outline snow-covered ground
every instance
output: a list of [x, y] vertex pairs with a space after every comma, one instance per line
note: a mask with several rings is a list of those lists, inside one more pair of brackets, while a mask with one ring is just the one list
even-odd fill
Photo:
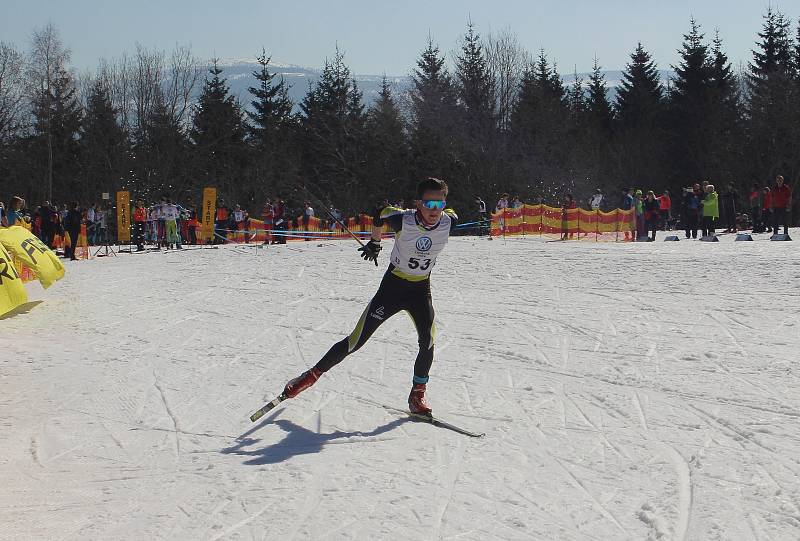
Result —
[[428, 396], [437, 415], [487, 435], [478, 440], [404, 418], [380, 406], [405, 406], [417, 342], [410, 319], [400, 314], [386, 323], [366, 346], [322, 378], [315, 386], [252, 425], [247, 417], [350, 330], [381, 279], [391, 241], [386, 241], [380, 269], [359, 259], [352, 242], [336, 241], [131, 255], [68, 264], [67, 277], [47, 291], [32, 283], [29, 296], [45, 302], [0, 324], [0, 539], [473, 539], [800, 539], [800, 307], [798, 242], [733, 242], [729, 234], [716, 244], [695, 242], [627, 244], [453, 238], [432, 275], [439, 336]]

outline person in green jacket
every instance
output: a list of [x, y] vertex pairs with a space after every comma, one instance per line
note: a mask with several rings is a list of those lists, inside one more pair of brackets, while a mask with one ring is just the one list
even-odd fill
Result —
[[706, 195], [703, 201], [703, 236], [708, 236], [715, 235], [715, 224], [719, 217], [718, 195], [715, 190], [715, 188], [712, 184], [708, 184], [705, 189]]

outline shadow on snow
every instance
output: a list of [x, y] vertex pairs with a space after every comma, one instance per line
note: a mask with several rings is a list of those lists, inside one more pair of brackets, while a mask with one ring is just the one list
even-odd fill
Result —
[[[359, 431], [348, 432], [344, 431], [337, 431], [329, 433], [318, 433], [287, 420], [273, 420], [276, 414], [267, 418], [260, 424], [240, 436], [235, 445], [222, 449], [221, 453], [252, 457], [243, 463], [250, 465], [259, 465], [279, 463], [298, 455], [318, 453], [327, 445], [333, 444], [356, 443], [368, 441], [377, 441], [368, 439], [384, 434], [412, 420], [408, 418], [396, 419], [367, 432]], [[248, 437], [266, 424], [275, 425], [281, 428], [286, 434], [282, 440], [262, 448], [255, 448], [262, 440]]]

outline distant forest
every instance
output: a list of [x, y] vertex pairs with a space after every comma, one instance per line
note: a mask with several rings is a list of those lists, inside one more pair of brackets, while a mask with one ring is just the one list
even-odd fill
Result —
[[679, 45], [679, 64], [669, 67], [675, 74], [663, 85], [655, 61], [643, 43], [634, 44], [619, 87], [609, 89], [597, 58], [591, 76], [560, 77], [555, 59], [544, 50], [529, 53], [511, 30], [483, 36], [469, 23], [451, 60], [430, 37], [413, 65], [410, 86], [398, 92], [386, 79], [376, 100], [367, 106], [342, 53], [336, 50], [298, 105], [289, 98], [287, 83], [272, 71], [267, 50], [257, 60], [254, 83], [243, 102], [232, 95], [220, 64], [200, 62], [186, 46], [164, 51], [137, 46], [135, 52], [101, 62], [94, 75], [77, 75], [70, 65], [70, 51], [53, 24], [35, 30], [27, 50], [10, 43], [0, 43], [0, 201], [20, 194], [32, 208], [46, 199], [56, 203], [78, 200], [83, 204], [99, 201], [101, 193], [125, 189], [150, 203], [164, 193], [180, 201], [199, 200], [202, 186], [216, 186], [222, 199], [257, 212], [267, 197], [280, 195], [296, 206], [304, 199], [298, 185], [312, 186], [326, 201], [349, 213], [371, 208], [379, 199], [412, 200], [415, 183], [428, 175], [445, 179], [451, 187], [451, 205], [472, 208], [476, 194], [491, 202], [504, 191], [528, 201], [539, 195], [553, 205], [569, 192], [583, 202], [597, 187], [614, 196], [624, 186], [679, 193], [682, 187], [703, 180], [744, 191], [754, 184], [769, 185], [779, 173], [793, 186], [800, 176], [800, 22], [770, 7], [754, 42], [752, 58], [740, 69], [733, 69], [720, 34], [708, 36], [698, 22], [691, 19]]

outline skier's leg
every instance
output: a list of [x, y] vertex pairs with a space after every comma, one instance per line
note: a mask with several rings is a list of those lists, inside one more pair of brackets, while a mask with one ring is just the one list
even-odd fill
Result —
[[391, 299], [381, 287], [376, 295], [369, 303], [360, 317], [353, 331], [347, 337], [333, 345], [323, 357], [315, 366], [322, 373], [326, 372], [343, 360], [347, 356], [361, 348], [384, 321], [399, 311], [397, 299]]
[[432, 305], [430, 292], [413, 299], [407, 304], [406, 309], [414, 322], [418, 335], [419, 351], [415, 361], [412, 388], [408, 398], [409, 410], [414, 413], [431, 414], [431, 409], [425, 397], [426, 385], [429, 378], [429, 372], [434, 358], [434, 341], [435, 335], [434, 310]]

